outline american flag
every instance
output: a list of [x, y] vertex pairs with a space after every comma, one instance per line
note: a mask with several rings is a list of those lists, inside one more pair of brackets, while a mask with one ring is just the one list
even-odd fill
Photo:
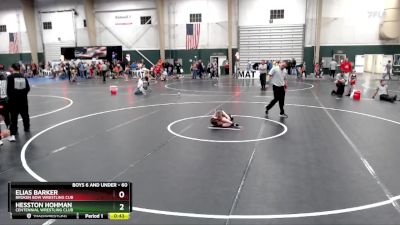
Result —
[[186, 24], [186, 49], [188, 50], [193, 49], [197, 49], [199, 44], [200, 28], [200, 23], [196, 23], [194, 24]]
[[20, 51], [20, 33], [9, 33], [9, 53], [13, 54], [21, 52]]

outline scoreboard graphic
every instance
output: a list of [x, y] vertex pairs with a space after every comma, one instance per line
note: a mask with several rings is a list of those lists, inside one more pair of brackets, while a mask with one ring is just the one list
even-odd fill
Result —
[[132, 209], [132, 184], [129, 182], [50, 182], [46, 183], [30, 182], [10, 182], [8, 185], [8, 211], [13, 219], [99, 219], [122, 220], [128, 220]]

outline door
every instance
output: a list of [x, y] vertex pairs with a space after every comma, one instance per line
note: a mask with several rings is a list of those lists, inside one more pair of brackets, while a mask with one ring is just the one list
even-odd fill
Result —
[[394, 55], [393, 68], [393, 74], [398, 75], [400, 75], [400, 54], [396, 54]]
[[376, 74], [381, 74], [385, 72], [385, 67], [389, 60], [393, 62], [393, 57], [392, 55], [374, 54], [366, 54], [368, 55], [364, 55], [365, 62], [364, 63], [364, 71]]

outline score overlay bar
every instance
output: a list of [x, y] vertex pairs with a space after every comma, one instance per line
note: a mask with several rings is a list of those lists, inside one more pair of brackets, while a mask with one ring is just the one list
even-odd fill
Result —
[[[45, 183], [39, 182], [10, 182], [8, 187], [9, 191], [9, 200], [8, 209], [13, 219], [110, 219], [110, 213], [119, 213], [122, 215], [129, 215], [132, 208], [132, 186], [131, 182], [51, 182]], [[119, 219], [128, 219], [130, 216], [126, 216]]]

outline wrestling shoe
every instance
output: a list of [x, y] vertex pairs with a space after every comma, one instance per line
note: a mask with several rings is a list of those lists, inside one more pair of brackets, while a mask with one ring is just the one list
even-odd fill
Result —
[[8, 137], [8, 140], [11, 142], [15, 142], [16, 140], [14, 135], [12, 135]]
[[283, 113], [284, 114], [280, 114], [280, 117], [283, 118], [288, 118], [288, 115], [287, 115]]
[[240, 125], [236, 123], [232, 123], [231, 126], [231, 128], [241, 128], [238, 126]]

